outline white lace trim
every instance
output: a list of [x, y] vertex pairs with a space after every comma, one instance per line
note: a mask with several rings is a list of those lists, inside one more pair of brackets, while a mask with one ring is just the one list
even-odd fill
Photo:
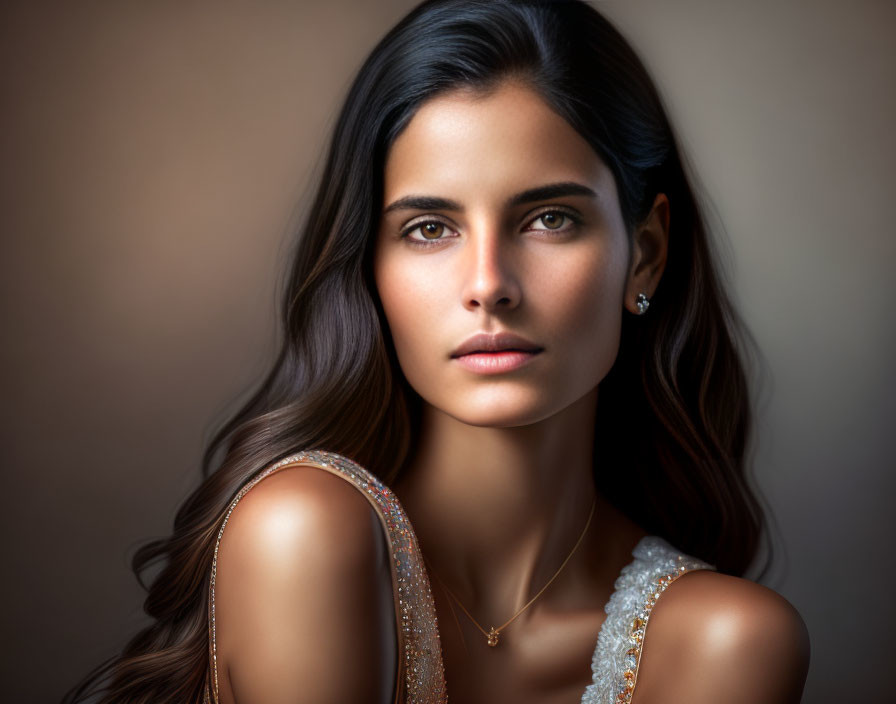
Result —
[[582, 698], [582, 704], [616, 704], [630, 701], [636, 680], [643, 639], [650, 613], [661, 593], [670, 583], [686, 572], [697, 569], [715, 569], [712, 565], [680, 552], [659, 536], [644, 536], [633, 550], [634, 560], [623, 568], [615, 583], [615, 589], [605, 607], [607, 617], [601, 627], [592, 661], [593, 683], [587, 687]]

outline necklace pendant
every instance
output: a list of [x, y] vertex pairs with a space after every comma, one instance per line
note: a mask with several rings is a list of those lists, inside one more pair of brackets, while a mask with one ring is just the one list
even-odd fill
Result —
[[498, 645], [499, 639], [499, 633], [493, 626], [487, 635], [487, 642], [489, 646], [494, 647]]

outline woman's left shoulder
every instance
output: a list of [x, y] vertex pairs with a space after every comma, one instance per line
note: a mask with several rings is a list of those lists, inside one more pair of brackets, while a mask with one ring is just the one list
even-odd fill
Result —
[[638, 704], [656, 702], [753, 702], [782, 703], [799, 702], [807, 674], [810, 649], [808, 631], [800, 614], [788, 600], [773, 590], [749, 580], [706, 570], [696, 570], [682, 575], [665, 590], [653, 610], [645, 636], [634, 702]]

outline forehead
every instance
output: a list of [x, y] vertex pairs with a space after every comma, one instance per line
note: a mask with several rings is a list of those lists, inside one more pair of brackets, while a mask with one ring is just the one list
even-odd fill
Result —
[[390, 149], [386, 158], [384, 178], [384, 199], [387, 203], [412, 191], [452, 191], [457, 197], [516, 192], [539, 182], [562, 181], [585, 181], [597, 188], [613, 188], [610, 171], [584, 138], [559, 115], [531, 88], [517, 82], [505, 82], [486, 94], [467, 89], [458, 89], [434, 97], [422, 104]]

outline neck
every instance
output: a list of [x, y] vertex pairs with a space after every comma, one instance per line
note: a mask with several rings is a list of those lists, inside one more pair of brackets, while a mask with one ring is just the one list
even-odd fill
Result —
[[596, 493], [593, 478], [593, 432], [597, 390], [562, 411], [538, 423], [519, 427], [478, 427], [465, 424], [430, 407], [425, 407], [419, 440], [409, 466], [393, 487], [408, 514], [428, 564], [478, 620], [501, 624], [538, 592], [566, 559], [585, 527], [593, 501], [597, 501], [587, 534], [562, 573], [537, 602], [546, 602], [565, 577], [586, 588], [582, 570], [589, 571], [602, 538], [619, 515]]

